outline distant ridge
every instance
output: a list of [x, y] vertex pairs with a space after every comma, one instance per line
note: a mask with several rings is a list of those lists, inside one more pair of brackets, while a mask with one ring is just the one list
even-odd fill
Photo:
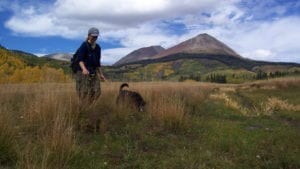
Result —
[[34, 54], [26, 52], [19, 50], [8, 50], [11, 52], [17, 54], [21, 55], [25, 56], [23, 55], [33, 57], [39, 57], [35, 55]]
[[114, 64], [113, 65], [113, 66], [117, 66], [127, 64], [129, 64], [133, 62], [144, 60], [152, 59], [152, 55], [153, 56], [165, 50], [163, 47], [159, 46], [149, 46], [151, 47], [146, 47], [138, 49], [130, 53], [124, 57], [122, 58]]
[[[62, 69], [66, 72], [68, 72], [69, 68], [67, 63], [66, 65], [66, 62], [60, 61], [53, 59], [45, 57], [39, 57], [35, 55], [24, 51], [18, 50], [10, 50], [1, 45], [0, 47], [1, 53], [5, 53], [8, 56], [16, 59], [23, 63], [26, 66], [31, 67], [36, 67], [40, 68], [44, 66], [53, 68], [58, 69]], [[15, 71], [16, 66], [12, 66], [14, 64], [8, 66], [11, 66]], [[23, 66], [19, 68], [22, 69], [25, 67]]]

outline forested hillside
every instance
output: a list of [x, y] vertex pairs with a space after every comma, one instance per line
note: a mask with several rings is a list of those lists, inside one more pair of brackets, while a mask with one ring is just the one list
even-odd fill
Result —
[[279, 63], [271, 63], [263, 65], [263, 62], [253, 63], [252, 67], [243, 66], [248, 64], [241, 62], [231, 62], [230, 58], [226, 58], [222, 57], [218, 58], [200, 58], [198, 55], [198, 58], [183, 57], [178, 59], [155, 62], [151, 63], [146, 61], [118, 67], [104, 67], [104, 73], [114, 81], [188, 81], [190, 80], [195, 81], [209, 82], [224, 83], [241, 83], [258, 80], [267, 79], [290, 76], [300, 76], [300, 68], [297, 64]]
[[34, 56], [19, 56], [23, 55], [15, 51], [9, 51], [4, 48], [0, 48], [0, 83], [29, 83], [52, 82], [65, 82], [69, 81], [69, 77], [65, 73], [63, 69], [50, 62], [42, 61], [38, 58], [34, 58]]

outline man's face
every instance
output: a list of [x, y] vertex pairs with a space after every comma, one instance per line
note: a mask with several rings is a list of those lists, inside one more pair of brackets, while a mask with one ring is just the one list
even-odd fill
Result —
[[96, 41], [98, 37], [99, 36], [93, 36], [89, 35], [89, 41], [92, 43], [96, 42]]

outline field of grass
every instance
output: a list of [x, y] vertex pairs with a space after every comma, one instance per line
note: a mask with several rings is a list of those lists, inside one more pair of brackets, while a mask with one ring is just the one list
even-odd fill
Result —
[[120, 83], [102, 82], [102, 95], [96, 103], [80, 111], [74, 84], [30, 84], [0, 85], [0, 168], [9, 169], [123, 169], [210, 169], [214, 168], [227, 169], [279, 169], [293, 169], [300, 168], [300, 78], [284, 78], [234, 85], [229, 84], [162, 82], [129, 83], [130, 89], [140, 92], [147, 103], [146, 112], [136, 112], [128, 106], [116, 106], [115, 101]]

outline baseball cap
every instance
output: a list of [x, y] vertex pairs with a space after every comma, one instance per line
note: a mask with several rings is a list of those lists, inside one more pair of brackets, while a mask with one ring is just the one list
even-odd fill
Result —
[[98, 36], [99, 34], [99, 30], [97, 28], [93, 27], [88, 30], [88, 35], [93, 36]]

